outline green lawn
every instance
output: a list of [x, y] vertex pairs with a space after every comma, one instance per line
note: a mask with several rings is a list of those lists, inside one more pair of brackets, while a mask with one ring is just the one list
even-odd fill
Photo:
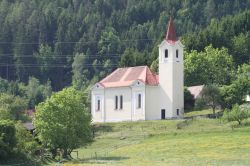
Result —
[[[245, 126], [245, 127], [236, 128], [232, 130], [231, 125], [222, 123], [218, 120], [200, 119], [186, 121], [182, 120], [151, 121], [141, 122], [132, 122], [100, 124], [96, 133], [96, 138], [92, 144], [86, 148], [77, 149], [78, 153], [78, 160], [75, 153], [71, 153], [75, 159], [65, 165], [150, 165], [217, 165], [250, 165], [250, 127]], [[179, 129], [176, 128], [178, 123]]]
[[[133, 165], [131, 164], [140, 165], [162, 165], [166, 164], [171, 165], [205, 165], [209, 164], [214, 165], [227, 165], [231, 164], [238, 165], [242, 164], [249, 165], [250, 163], [250, 139], [249, 130], [247, 131], [228, 132], [222, 133], [221, 132], [215, 133], [201, 133], [189, 134], [165, 135], [153, 137], [148, 139], [144, 141], [139, 144], [121, 148], [113, 152], [113, 156], [121, 156], [127, 158], [127, 160], [122, 160], [116, 164]], [[244, 143], [238, 140], [244, 140]]]
[[[204, 110], [200, 110], [188, 112], [184, 114], [184, 117], [198, 116], [201, 115], [213, 114], [213, 110], [211, 109], [206, 109]], [[222, 110], [215, 110], [216, 113]]]

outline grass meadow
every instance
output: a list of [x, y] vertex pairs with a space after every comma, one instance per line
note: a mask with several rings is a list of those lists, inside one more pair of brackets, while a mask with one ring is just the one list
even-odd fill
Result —
[[246, 125], [249, 122], [245, 122], [245, 126], [231, 128], [237, 123], [224, 123], [217, 119], [194, 119], [192, 120], [171, 120], [155, 121], [133, 122], [114, 123], [96, 124], [96, 136], [94, 142], [88, 146], [77, 149], [72, 155], [74, 159], [69, 162], [67, 162], [63, 165], [100, 165], [133, 165], [137, 166], [168, 165], [220, 165], [250, 165], [250, 126]]

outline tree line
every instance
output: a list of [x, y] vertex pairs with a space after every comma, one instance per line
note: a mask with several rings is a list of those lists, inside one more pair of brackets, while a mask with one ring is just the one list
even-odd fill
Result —
[[88, 0], [58, 0], [52, 1], [46, 0], [42, 1], [30, 0], [0, 0], [0, 77], [12, 81], [19, 81], [24, 83], [28, 83], [29, 77], [33, 76], [43, 84], [50, 81], [53, 90], [57, 91], [68, 85], [74, 84], [79, 88], [84, 88], [90, 84], [102, 78], [111, 71], [120, 66], [149, 65], [153, 65], [158, 55], [157, 50], [157, 46], [163, 38], [165, 33], [168, 20], [171, 14], [174, 18], [178, 35], [186, 47], [187, 53], [193, 50], [202, 51], [210, 44], [216, 48], [226, 47], [233, 58], [236, 66], [242, 64], [249, 59], [249, 12], [250, 0], [217, 1], [211, 0], [207, 1], [201, 0], [196, 1], [190, 0], [181, 1], [161, 0], [142, 0], [138, 2], [131, 0], [118, 1], [112, 0], [105, 1], [101, 0], [90, 1]]

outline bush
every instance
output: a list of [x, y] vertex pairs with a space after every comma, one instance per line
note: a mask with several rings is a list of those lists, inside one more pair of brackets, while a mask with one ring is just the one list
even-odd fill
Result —
[[229, 122], [233, 121], [237, 121], [239, 125], [241, 125], [243, 120], [248, 119], [250, 116], [250, 108], [244, 105], [240, 106], [237, 104], [233, 106], [232, 110], [230, 110], [226, 109], [224, 113], [222, 118], [227, 121]]
[[25, 129], [20, 122], [14, 123], [14, 121], [6, 120], [1, 120], [0, 123], [0, 160], [5, 159], [11, 157], [11, 158], [15, 157], [22, 156], [28, 157], [30, 155], [34, 155], [36, 151], [40, 149], [39, 145], [35, 140], [30, 132]]
[[36, 142], [31, 133], [24, 128], [21, 123], [17, 123], [16, 126], [16, 133], [17, 145], [17, 149], [21, 152], [30, 155], [34, 155], [36, 151], [38, 151], [40, 148], [39, 144]]
[[5, 120], [12, 119], [12, 115], [11, 115], [10, 111], [6, 110], [8, 109], [2, 108], [0, 106], [0, 118], [1, 120]]
[[0, 158], [7, 158], [9, 155], [13, 150], [16, 145], [16, 141], [15, 132], [16, 132], [15, 127], [13, 122], [9, 120], [1, 120], [0, 123]]
[[33, 77], [30, 77], [29, 80], [28, 85], [26, 87], [25, 93], [27, 97], [28, 101], [28, 104], [29, 108], [33, 108], [38, 104], [45, 100], [47, 97], [51, 95], [52, 91], [51, 86], [49, 80], [46, 85], [44, 85], [40, 84], [39, 80]]
[[11, 113], [13, 119], [16, 120], [20, 120], [20, 117], [22, 113], [22, 111], [26, 109], [27, 107], [27, 103], [26, 99], [22, 98], [18, 96], [11, 95], [9, 94], [3, 93], [1, 94], [0, 95], [0, 108], [5, 109]]

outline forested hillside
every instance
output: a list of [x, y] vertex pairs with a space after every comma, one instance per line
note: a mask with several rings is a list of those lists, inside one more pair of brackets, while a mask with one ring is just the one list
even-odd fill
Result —
[[[168, 20], [170, 15], [174, 17], [177, 33], [186, 47], [188, 54], [191, 50], [204, 51], [205, 47], [211, 44], [215, 48], [219, 48], [224, 47], [228, 49], [228, 54], [232, 55], [234, 68], [249, 61], [250, 49], [250, 0], [219, 0], [142, 0], [138, 1], [132, 0], [23, 0], [0, 0], [0, 77], [12, 81], [28, 82], [31, 76], [36, 78], [43, 84], [51, 83], [53, 90], [59, 90], [66, 86], [73, 85], [80, 89], [86, 87], [89, 83], [97, 81], [119, 66], [150, 65], [157, 59], [158, 51], [157, 45], [161, 42], [165, 33]], [[194, 80], [197, 84], [202, 82]]]

